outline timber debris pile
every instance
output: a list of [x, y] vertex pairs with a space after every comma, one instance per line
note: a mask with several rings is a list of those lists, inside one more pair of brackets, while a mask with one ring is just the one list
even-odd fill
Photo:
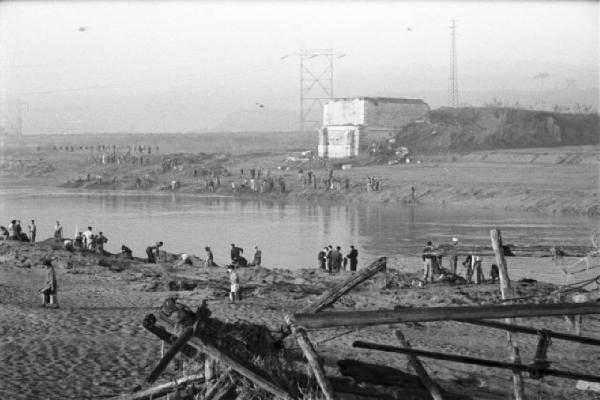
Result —
[[[282, 315], [281, 329], [274, 330], [264, 325], [245, 322], [227, 322], [213, 316], [205, 300], [194, 310], [173, 298], [166, 299], [156, 314], [148, 314], [143, 321], [143, 327], [169, 346], [147, 378], [131, 391], [116, 398], [132, 400], [161, 398], [166, 395], [171, 399], [351, 399], [469, 399], [468, 395], [441, 385], [427, 369], [422, 359], [426, 358], [511, 371], [513, 378], [513, 396], [517, 399], [526, 399], [525, 378], [536, 381], [548, 376], [576, 380], [578, 387], [593, 388], [600, 384], [600, 376], [591, 371], [584, 373], [552, 366], [550, 347], [553, 341], [565, 341], [587, 346], [600, 346], [600, 338], [581, 336], [578, 328], [575, 335], [548, 329], [537, 329], [517, 322], [515, 318], [564, 317], [581, 320], [581, 315], [600, 314], [600, 288], [590, 291], [581, 290], [585, 285], [568, 285], [560, 302], [532, 302], [514, 301], [514, 291], [508, 276], [505, 254], [512, 257], [518, 250], [520, 256], [545, 256], [549, 249], [520, 249], [503, 246], [500, 232], [494, 228], [491, 232], [493, 253], [499, 266], [502, 302], [496, 304], [454, 307], [409, 307], [398, 305], [392, 309], [355, 311], [323, 311], [357, 286], [379, 273], [386, 273], [387, 258], [382, 257], [324, 293], [305, 308]], [[419, 324], [435, 321], [450, 321], [498, 330], [506, 332], [509, 361], [430, 351], [413, 348], [402, 331], [402, 324]], [[361, 340], [352, 341], [351, 347], [372, 351], [406, 355], [413, 375], [392, 367], [345, 358], [333, 360], [318, 353], [309, 332], [324, 329], [358, 329], [371, 326], [387, 326], [392, 329], [395, 340], [393, 344]], [[174, 358], [182, 358], [184, 375], [167, 383], [155, 385]], [[537, 339], [534, 356], [522, 356], [515, 334], [526, 335]], [[488, 253], [488, 248], [468, 248], [469, 254]], [[582, 254], [583, 249], [563, 248], [562, 253]], [[443, 254], [458, 254], [467, 250], [454, 247]], [[597, 256], [597, 250], [587, 250], [586, 255]], [[555, 256], [559, 249], [549, 250]]]

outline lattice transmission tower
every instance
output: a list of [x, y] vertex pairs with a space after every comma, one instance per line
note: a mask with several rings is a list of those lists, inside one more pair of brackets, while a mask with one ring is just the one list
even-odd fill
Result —
[[452, 25], [450, 26], [451, 34], [451, 64], [449, 81], [448, 94], [448, 106], [455, 108], [459, 107], [458, 77], [457, 64], [456, 36], [456, 23], [455, 19], [452, 19]]

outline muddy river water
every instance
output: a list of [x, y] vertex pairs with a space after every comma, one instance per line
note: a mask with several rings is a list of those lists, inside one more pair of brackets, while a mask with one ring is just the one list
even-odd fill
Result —
[[[490, 244], [489, 233], [492, 227], [501, 229], [505, 244], [571, 244], [590, 245], [590, 235], [600, 227], [599, 218], [558, 216], [490, 210], [473, 210], [452, 208], [410, 207], [389, 204], [363, 205], [334, 205], [284, 204], [253, 200], [166, 194], [144, 194], [129, 192], [85, 192], [72, 190], [4, 187], [0, 191], [1, 224], [6, 226], [11, 219], [20, 219], [25, 230], [31, 218], [36, 219], [39, 240], [51, 237], [55, 220], [61, 220], [66, 236], [72, 236], [78, 227], [81, 232], [90, 224], [96, 232], [102, 230], [109, 240], [105, 249], [116, 253], [123, 243], [130, 247], [136, 256], [143, 256], [145, 246], [162, 239], [168, 252], [184, 252], [204, 256], [204, 245], [212, 246], [217, 264], [224, 264], [228, 261], [230, 244], [234, 243], [245, 250], [244, 255], [250, 259], [255, 244], [263, 251], [263, 266], [289, 268], [315, 267], [317, 251], [326, 244], [339, 245], [346, 254], [351, 243], [359, 249], [359, 268], [382, 254], [388, 256], [390, 266], [413, 270], [419, 269], [418, 255], [427, 240], [437, 243], [448, 243], [454, 235], [464, 244]], [[551, 259], [509, 259], [511, 278], [526, 277], [560, 283], [566, 279], [560, 269]], [[483, 262], [486, 274], [493, 259]]]

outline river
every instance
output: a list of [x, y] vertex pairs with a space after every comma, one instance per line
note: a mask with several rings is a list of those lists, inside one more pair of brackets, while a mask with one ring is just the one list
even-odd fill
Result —
[[[291, 269], [316, 266], [316, 254], [325, 244], [340, 245], [345, 254], [353, 243], [359, 251], [359, 267], [382, 255], [388, 256], [390, 266], [411, 270], [419, 269], [418, 255], [427, 240], [437, 243], [448, 243], [454, 235], [464, 244], [490, 244], [489, 232], [494, 226], [502, 231], [504, 244], [569, 244], [590, 245], [590, 235], [599, 228], [599, 218], [557, 216], [489, 210], [469, 210], [453, 208], [405, 207], [398, 205], [330, 205], [288, 204], [218, 197], [130, 192], [92, 192], [41, 188], [5, 187], [0, 190], [0, 209], [5, 227], [11, 219], [20, 219], [25, 231], [31, 218], [36, 219], [39, 240], [52, 236], [54, 223], [58, 219], [64, 227], [65, 236], [72, 236], [78, 227], [81, 232], [91, 225], [95, 232], [102, 231], [109, 240], [105, 248], [113, 253], [119, 251], [122, 244], [129, 246], [136, 256], [143, 256], [146, 245], [162, 240], [167, 251], [177, 253], [187, 252], [203, 257], [205, 244], [212, 246], [217, 264], [227, 263], [231, 242], [245, 249], [245, 257], [251, 260], [254, 244], [262, 249], [264, 266]], [[551, 259], [508, 259], [511, 278], [525, 277], [560, 283], [566, 279]], [[484, 270], [486, 274], [493, 259], [484, 260]]]

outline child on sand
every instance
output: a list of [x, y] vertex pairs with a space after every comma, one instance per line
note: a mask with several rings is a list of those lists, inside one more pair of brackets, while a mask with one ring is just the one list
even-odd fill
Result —
[[239, 280], [239, 276], [235, 270], [235, 265], [229, 265], [227, 269], [230, 276], [230, 282], [231, 286], [230, 291], [230, 302], [233, 303], [237, 301], [241, 301], [240, 290]]

